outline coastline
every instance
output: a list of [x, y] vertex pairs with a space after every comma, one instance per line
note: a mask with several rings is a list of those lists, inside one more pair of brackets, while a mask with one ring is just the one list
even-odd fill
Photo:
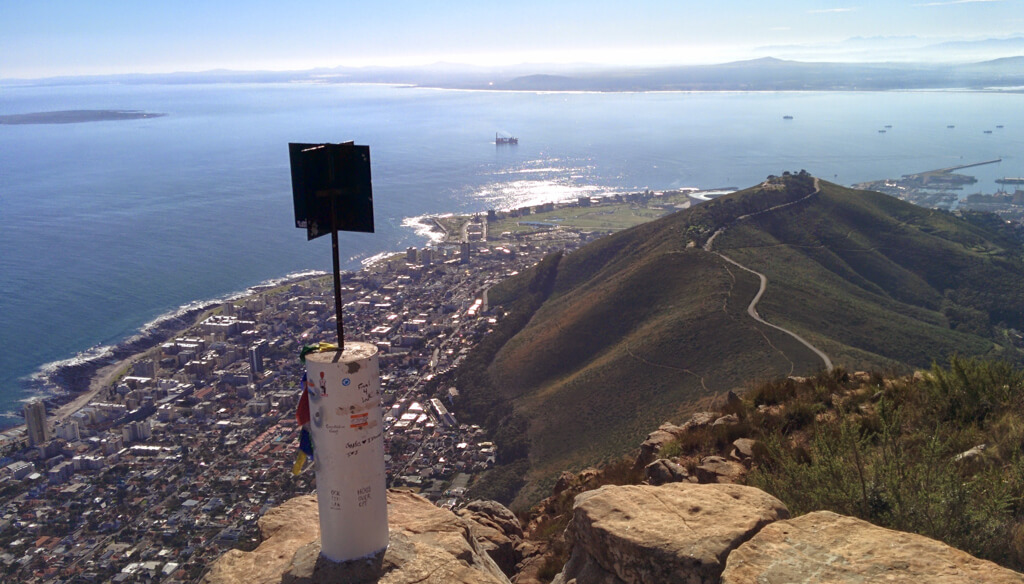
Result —
[[[65, 419], [87, 405], [103, 390], [107, 388], [135, 361], [143, 357], [154, 347], [183, 333], [195, 325], [203, 314], [225, 303], [261, 293], [276, 286], [291, 284], [323, 276], [326, 272], [308, 271], [291, 274], [252, 286], [243, 291], [208, 300], [192, 302], [145, 325], [136, 333], [113, 346], [92, 348], [68, 359], [45, 364], [30, 377], [27, 385], [34, 388], [47, 404], [47, 418], [52, 422]], [[409, 224], [405, 225], [434, 243], [442, 243], [448, 240], [450, 232], [439, 219], [455, 215], [451, 213], [408, 218]], [[401, 251], [383, 253], [364, 259], [358, 271], [370, 269]], [[10, 432], [25, 428], [24, 421], [10, 426], [0, 427], [0, 432]]]
[[[89, 403], [101, 391], [110, 386], [121, 373], [135, 361], [147, 354], [152, 348], [186, 331], [197, 323], [200, 317], [210, 310], [225, 303], [261, 293], [276, 286], [291, 284], [323, 276], [321, 271], [307, 271], [269, 280], [248, 288], [244, 291], [213, 299], [192, 302], [143, 326], [139, 331], [113, 346], [91, 349], [89, 355], [80, 354], [72, 358], [43, 365], [26, 381], [47, 403], [47, 417], [50, 421], [63, 420]], [[0, 432], [10, 432], [25, 428], [24, 421], [0, 428]]]
[[[325, 275], [321, 270], [294, 273], [257, 284], [242, 291], [211, 299], [191, 302], [146, 324], [131, 336], [112, 346], [92, 348], [68, 359], [44, 364], [28, 378], [27, 385], [47, 403], [48, 418], [52, 420], [64, 419], [88, 404], [99, 392], [110, 386], [123, 371], [157, 345], [181, 334], [195, 325], [204, 313], [225, 303], [260, 293], [271, 288]], [[462, 214], [449, 212], [404, 218], [402, 225], [434, 245], [457, 244], [461, 239], [458, 226], [450, 224], [453, 219], [472, 217], [473, 213]], [[405, 255], [403, 250], [380, 253], [363, 259], [357, 271], [370, 270], [396, 255]], [[18, 415], [18, 423], [4, 426], [0, 421], [0, 432], [8, 432], [25, 426]], [[713, 189], [708, 192], [717, 194], [721, 189]]]

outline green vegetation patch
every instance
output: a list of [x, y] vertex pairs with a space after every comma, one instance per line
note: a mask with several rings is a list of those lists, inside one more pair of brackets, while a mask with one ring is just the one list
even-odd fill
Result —
[[[799, 384], [786, 380], [765, 385], [747, 396], [744, 414], [751, 428], [767, 428], [759, 437], [764, 447], [747, 482], [780, 497], [795, 515], [822, 509], [859, 517], [884, 527], [931, 536], [972, 554], [1020, 571], [1024, 566], [1024, 378], [1024, 371], [1007, 363], [953, 358], [947, 368], [935, 366], [925, 375], [896, 382], [875, 378], [875, 387], [839, 394], [815, 384]], [[773, 410], [757, 409], [758, 405], [784, 404]]]
[[491, 237], [495, 238], [506, 232], [514, 234], [528, 233], [557, 228], [565, 228], [584, 231], [613, 232], [622, 230], [657, 219], [669, 212], [659, 208], [652, 208], [626, 203], [605, 203], [594, 207], [567, 207], [548, 212], [544, 212], [517, 217], [507, 217], [491, 223], [488, 227]]

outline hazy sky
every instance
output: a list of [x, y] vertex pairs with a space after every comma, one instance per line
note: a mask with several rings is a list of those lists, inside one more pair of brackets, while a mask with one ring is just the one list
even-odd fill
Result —
[[851, 0], [847, 1], [683, 0], [446, 0], [350, 1], [177, 0], [164, 2], [88, 0], [0, 0], [0, 78], [140, 72], [196, 71], [217, 68], [246, 69], [298, 69], [319, 66], [421, 64], [442, 61], [497, 65], [527, 62], [583, 62], [621, 64], [712, 63], [759, 55], [751, 50], [758, 46], [837, 42], [856, 36], [914, 36], [932, 39], [1003, 37], [1024, 32], [1024, 0]]

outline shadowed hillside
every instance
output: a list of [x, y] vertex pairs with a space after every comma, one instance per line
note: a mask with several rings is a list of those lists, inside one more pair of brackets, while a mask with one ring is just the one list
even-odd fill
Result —
[[[759, 277], [727, 261], [721, 254], [765, 276], [767, 285], [756, 311], [770, 323], [789, 329], [825, 352], [838, 367], [921, 367], [951, 354], [1016, 356], [1010, 343], [997, 344], [1007, 325], [1021, 327], [1024, 299], [1020, 293], [1020, 246], [946, 213], [919, 208], [883, 195], [841, 188], [801, 173], [768, 180], [764, 184], [602, 239], [543, 267], [544, 295], [538, 295], [538, 270], [529, 270], [492, 290], [490, 300], [511, 313], [499, 347], [493, 342], [477, 363], [488, 368], [471, 384], [459, 382], [469, 404], [486, 392], [491, 407], [513, 405], [504, 418], [528, 438], [517, 437], [517, 455], [529, 451], [530, 487], [564, 469], [590, 464], [621, 454], [662, 421], [693, 409], [700, 402], [757, 380], [813, 373], [825, 366], [821, 358], [789, 334], [751, 319], [746, 309], [758, 291]], [[712, 253], [702, 247], [718, 230]], [[535, 498], [533, 489], [520, 493], [521, 502]], [[511, 463], [520, 456], [504, 456], [502, 462]]]

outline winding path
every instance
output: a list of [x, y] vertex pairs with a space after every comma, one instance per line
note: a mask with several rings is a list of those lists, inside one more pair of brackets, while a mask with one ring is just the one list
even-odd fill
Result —
[[[748, 314], [758, 322], [789, 335], [812, 351], [821, 358], [827, 371], [831, 371], [835, 368], [829, 357], [822, 351], [794, 332], [766, 321], [757, 313], [756, 306], [766, 289], [768, 281], [766, 276], [741, 264], [721, 253], [712, 250], [714, 239], [726, 229], [722, 226], [711, 235], [704, 246], [704, 250], [715, 254], [739, 268], [758, 276], [760, 283], [758, 291], [747, 307]], [[736, 221], [743, 220], [758, 215], [787, 207], [803, 201], [821, 192], [818, 178], [814, 178], [814, 184], [815, 188], [813, 192], [795, 201], [771, 207], [767, 209], [738, 217]]]

